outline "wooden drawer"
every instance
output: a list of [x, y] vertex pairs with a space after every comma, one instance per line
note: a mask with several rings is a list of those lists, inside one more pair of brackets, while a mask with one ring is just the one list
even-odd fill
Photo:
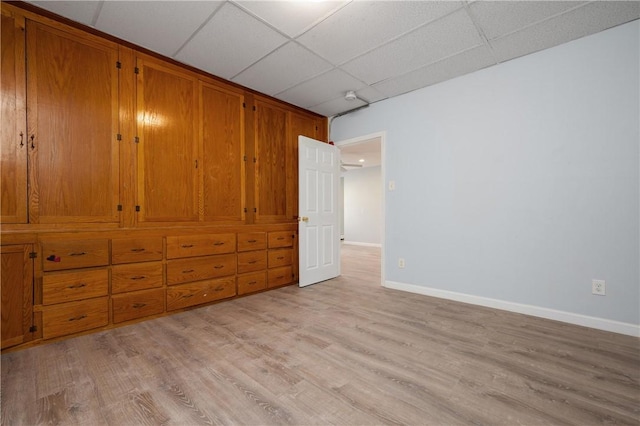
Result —
[[293, 231], [279, 231], [275, 232], [269, 232], [268, 237], [268, 248], [290, 247], [294, 246], [293, 245], [293, 235], [294, 235]]
[[292, 266], [285, 266], [268, 270], [268, 287], [270, 288], [279, 286], [291, 283], [293, 280], [292, 270]]
[[267, 248], [266, 232], [253, 232], [251, 233], [239, 233], [237, 237], [237, 250], [238, 252], [258, 250], [262, 250]]
[[192, 281], [196, 281], [224, 276], [235, 275], [236, 271], [236, 254], [223, 255], [174, 260], [167, 262], [167, 285], [173, 285]]
[[86, 267], [109, 265], [109, 247], [108, 240], [88, 240], [68, 241], [42, 242], [43, 266], [43, 270], [48, 271], [81, 268]]
[[106, 269], [90, 270], [52, 274], [47, 274], [43, 276], [43, 304], [48, 305], [98, 297], [108, 295], [109, 276], [107, 268]]
[[260, 250], [262, 251], [257, 251], [238, 253], [237, 258], [237, 264], [238, 262], [237, 271], [239, 273], [243, 273], [263, 270], [267, 268], [267, 250]]
[[268, 254], [268, 267], [271, 268], [282, 266], [292, 265], [293, 249], [279, 249], [275, 250], [270, 250]]
[[236, 282], [235, 277], [227, 277], [229, 278], [210, 280], [185, 284], [167, 288], [167, 311], [176, 310], [234, 296], [236, 293]]
[[162, 260], [163, 254], [163, 241], [161, 237], [155, 238], [144, 238], [122, 239], [113, 239], [112, 244], [111, 263], [115, 264], [141, 262]]
[[154, 262], [150, 263], [133, 264], [114, 266], [112, 268], [111, 290], [112, 294], [161, 287], [163, 284], [163, 267], [161, 262]]
[[157, 314], [164, 312], [164, 305], [165, 291], [161, 288], [149, 290], [126, 294], [113, 296], [112, 299], [112, 313], [113, 323], [118, 323]]
[[167, 237], [167, 259], [171, 259], [189, 257], [210, 255], [235, 252], [236, 248], [236, 234], [210, 234], [208, 235], [178, 236], [171, 236]]
[[108, 312], [108, 297], [91, 299], [46, 307], [43, 310], [43, 338], [48, 339], [71, 334], [104, 326], [108, 324], [109, 317]]
[[238, 295], [241, 295], [250, 293], [265, 289], [267, 280], [266, 279], [266, 272], [258, 272], [249, 274], [241, 275], [237, 277], [237, 285], [238, 289], [237, 291]]

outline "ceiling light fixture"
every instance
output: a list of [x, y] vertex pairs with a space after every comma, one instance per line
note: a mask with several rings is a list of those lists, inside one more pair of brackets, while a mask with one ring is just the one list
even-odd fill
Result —
[[350, 101], [356, 100], [357, 98], [357, 96], [355, 92], [351, 90], [352, 91], [347, 91], [345, 95], [345, 100]]

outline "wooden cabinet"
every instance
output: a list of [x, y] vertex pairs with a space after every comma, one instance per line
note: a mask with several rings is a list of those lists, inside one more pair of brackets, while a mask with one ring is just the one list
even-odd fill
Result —
[[1, 108], [2, 123], [0, 127], [0, 152], [1, 156], [0, 173], [0, 219], [2, 223], [27, 223], [27, 150], [26, 119], [25, 50], [24, 29], [25, 21], [23, 17], [18, 16], [2, 9], [0, 30], [1, 34], [1, 66], [0, 70]]
[[115, 324], [162, 313], [164, 310], [164, 305], [165, 293], [164, 289], [154, 289], [152, 290], [140, 291], [113, 296], [112, 299], [113, 323]]
[[33, 251], [32, 244], [0, 246], [1, 266], [0, 274], [1, 284], [1, 348], [3, 349], [24, 343], [32, 339], [33, 334], [30, 330], [33, 323], [33, 289], [34, 263], [30, 255]]
[[119, 150], [117, 138], [118, 128], [118, 45], [101, 38], [78, 32], [65, 32], [28, 19], [26, 28], [27, 50], [27, 142], [29, 154], [29, 223], [87, 222], [94, 223], [119, 223]]
[[244, 133], [244, 94], [240, 91], [208, 83], [200, 82], [201, 147], [202, 159], [200, 168], [202, 177], [201, 194], [203, 221], [207, 222], [218, 221], [228, 221], [241, 222], [245, 220], [245, 156]]
[[109, 306], [108, 297], [97, 298], [44, 307], [43, 312], [43, 338], [48, 339], [72, 334], [101, 327], [107, 325], [109, 320], [108, 307]]
[[268, 233], [268, 263], [267, 286], [269, 288], [277, 287], [292, 283], [294, 279], [293, 258], [294, 233], [290, 231], [276, 231]]
[[187, 222], [198, 221], [198, 115], [198, 81], [195, 75], [151, 57], [140, 55], [137, 59], [137, 113], [136, 111], [138, 141], [137, 160], [137, 177], [139, 213], [138, 222]]

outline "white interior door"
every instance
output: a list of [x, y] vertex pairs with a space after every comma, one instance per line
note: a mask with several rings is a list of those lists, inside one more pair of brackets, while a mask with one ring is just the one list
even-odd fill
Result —
[[340, 274], [340, 235], [338, 203], [338, 188], [340, 176], [340, 150], [335, 146], [302, 136], [299, 136], [299, 266], [299, 286], [302, 287], [335, 277]]

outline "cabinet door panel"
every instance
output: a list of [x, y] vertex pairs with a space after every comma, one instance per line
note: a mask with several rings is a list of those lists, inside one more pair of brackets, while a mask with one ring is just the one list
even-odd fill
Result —
[[1, 259], [1, 271], [0, 275], [1, 281], [1, 349], [23, 343], [31, 339], [30, 327], [32, 323], [33, 307], [33, 260], [29, 258], [32, 245], [12, 245], [0, 247]]
[[201, 83], [200, 89], [201, 100], [202, 162], [203, 221], [244, 221], [245, 196], [244, 141], [244, 111], [243, 107], [244, 95], [212, 85]]
[[27, 108], [30, 167], [29, 220], [35, 223], [84, 222], [118, 222], [119, 178], [119, 149], [116, 137], [118, 126], [118, 92], [117, 45], [91, 36], [81, 37], [76, 33], [70, 34], [27, 20], [27, 60], [29, 65], [27, 75], [28, 101]]
[[0, 174], [1, 198], [0, 202], [1, 214], [0, 219], [2, 223], [27, 223], [27, 148], [25, 94], [25, 57], [24, 22], [23, 18], [11, 16], [3, 10], [0, 27], [1, 31], [1, 64], [0, 87], [2, 95], [1, 102], [1, 108], [2, 124], [0, 128], [0, 151], [1, 155]]
[[138, 148], [138, 201], [141, 210], [138, 216], [138, 222], [185, 222], [198, 220], [198, 187], [197, 96], [197, 79], [191, 74], [183, 73], [156, 60], [141, 56], [137, 61], [139, 70], [137, 85], [137, 119], [139, 143]]
[[287, 139], [287, 111], [271, 103], [256, 100], [256, 111], [254, 115], [256, 164], [255, 175], [255, 188], [256, 222], [281, 222], [291, 219], [292, 212], [290, 204], [294, 201], [287, 199]]

